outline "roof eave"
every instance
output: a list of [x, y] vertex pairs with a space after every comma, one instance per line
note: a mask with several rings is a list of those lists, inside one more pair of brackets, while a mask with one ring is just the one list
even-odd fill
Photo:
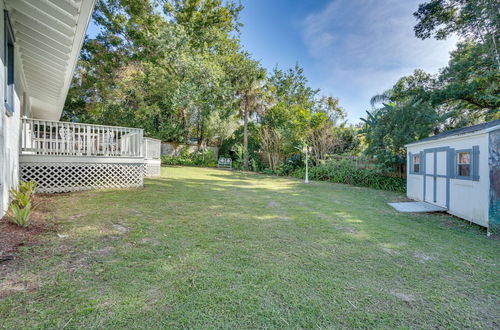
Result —
[[87, 29], [96, 0], [5, 0], [6, 7], [12, 19], [12, 24], [16, 38], [16, 50], [23, 73], [25, 90], [30, 102], [32, 117], [42, 119], [59, 120], [63, 110], [65, 102]]
[[414, 146], [418, 145], [435, 143], [439, 141], [445, 141], [463, 138], [466, 137], [488, 133], [492, 131], [500, 129], [500, 124], [495, 126], [476, 131], [462, 134], [448, 136], [431, 140], [422, 140], [414, 142], [404, 145], [404, 147]]
[[[83, 1], [82, 6], [80, 12], [79, 20], [77, 24], [77, 30], [75, 34], [75, 38], [69, 64], [70, 68], [67, 73], [59, 102], [57, 105], [58, 111], [55, 117], [55, 120], [59, 120], [62, 114], [65, 102], [71, 83], [73, 76], [79, 57], [80, 53], [85, 37], [87, 29], [91, 19], [92, 13], [96, 0], [91, 0], [89, 1]], [[83, 12], [86, 15], [82, 15]]]

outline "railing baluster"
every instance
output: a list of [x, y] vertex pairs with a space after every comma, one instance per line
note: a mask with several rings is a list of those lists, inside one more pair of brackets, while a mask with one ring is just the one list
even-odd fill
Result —
[[123, 144], [124, 129], [122, 128], [120, 128], [120, 145], [119, 143], [120, 149], [120, 155], [122, 156], [124, 155]]
[[[40, 128], [39, 130], [40, 135], [38, 137], [39, 140], [38, 140], [41, 145], [42, 154], [45, 154], [45, 148], [46, 148], [44, 140], [45, 139], [46, 131], [46, 126], [44, 122], [43, 124], [43, 133], [42, 133]], [[41, 125], [40, 121], [38, 121], [39, 126]]]
[[128, 133], [128, 137], [129, 151], [129, 155], [131, 156], [135, 156], [134, 153], [134, 138], [133, 131], [132, 133], [129, 129]]
[[[38, 140], [41, 145], [41, 153], [44, 154], [45, 149], [45, 145], [44, 140], [46, 132], [46, 126], [44, 122], [43, 124], [43, 134], [42, 134], [38, 136]], [[40, 127], [40, 121], [38, 121], [39, 125]], [[38, 130], [41, 131], [41, 130], [42, 129]]]
[[71, 130], [72, 137], [71, 142], [71, 154], [74, 155], [75, 153], [75, 132], [76, 126], [73, 124], [71, 124], [72, 129]]
[[118, 156], [122, 156], [121, 140], [122, 134], [123, 136], [122, 131], [123, 131], [121, 127], [119, 128], [118, 129], [116, 144], [117, 154]]
[[50, 122], [48, 126], [49, 126], [49, 154], [51, 154], [53, 149], [53, 131], [52, 133], [53, 127], [52, 122]]
[[23, 118], [22, 121], [22, 127], [23, 131], [21, 137], [21, 149], [22, 151], [25, 150], [26, 145], [25, 141], [26, 141], [27, 128], [25, 128], [26, 126], [25, 120]]

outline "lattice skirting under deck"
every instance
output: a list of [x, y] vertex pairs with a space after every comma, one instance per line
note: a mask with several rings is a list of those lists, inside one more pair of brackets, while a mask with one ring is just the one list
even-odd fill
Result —
[[46, 162], [36, 163], [20, 163], [20, 179], [25, 181], [34, 180], [38, 185], [37, 192], [49, 193], [79, 191], [93, 189], [142, 187], [143, 183], [145, 167], [142, 163], [123, 164], [103, 163], [44, 163]]
[[158, 177], [160, 176], [161, 168], [161, 161], [159, 160], [146, 160], [145, 163], [145, 176], [148, 177]]

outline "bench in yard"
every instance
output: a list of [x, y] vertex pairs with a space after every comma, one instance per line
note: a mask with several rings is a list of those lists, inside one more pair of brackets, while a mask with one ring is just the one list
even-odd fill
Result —
[[230, 158], [220, 158], [218, 161], [218, 168], [224, 168], [231, 169], [232, 167], [232, 159]]

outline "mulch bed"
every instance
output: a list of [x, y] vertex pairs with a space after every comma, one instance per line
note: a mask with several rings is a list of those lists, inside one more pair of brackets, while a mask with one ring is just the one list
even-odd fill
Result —
[[33, 205], [37, 205], [32, 214], [30, 220], [30, 225], [27, 227], [20, 227], [10, 222], [7, 215], [0, 219], [0, 263], [13, 259], [15, 256], [17, 248], [21, 246], [28, 246], [36, 244], [40, 242], [44, 233], [48, 232], [55, 231], [55, 225], [47, 220], [47, 207], [50, 199], [48, 196], [38, 195], [33, 198]]

